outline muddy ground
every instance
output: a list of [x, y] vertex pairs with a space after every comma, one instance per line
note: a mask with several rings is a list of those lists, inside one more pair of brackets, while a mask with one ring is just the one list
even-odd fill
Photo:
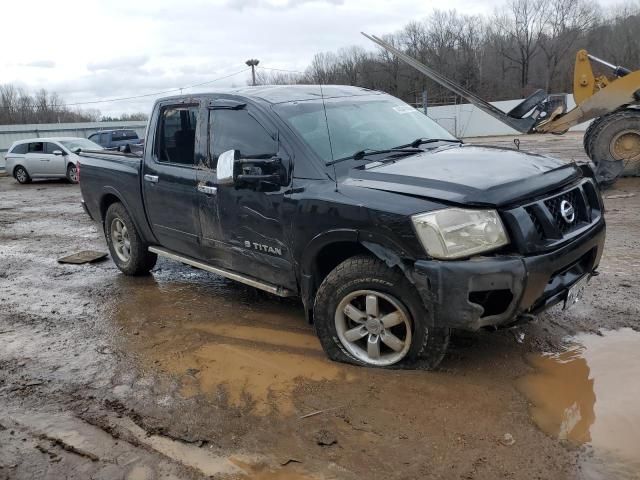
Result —
[[[533, 370], [530, 354], [559, 350], [566, 336], [603, 329], [639, 328], [640, 208], [640, 179], [624, 179], [606, 193], [608, 240], [599, 276], [594, 278], [583, 302], [565, 313], [554, 308], [535, 323], [513, 330], [457, 336], [439, 371], [376, 371], [327, 361], [297, 302], [279, 298], [168, 260], [160, 260], [149, 278], [127, 278], [110, 261], [80, 266], [57, 264], [56, 258], [84, 249], [107, 250], [100, 229], [81, 211], [79, 187], [56, 181], [43, 181], [24, 186], [7, 177], [0, 179], [0, 479], [63, 478], [77, 479], [228, 478], [287, 479], [385, 479], [448, 478], [477, 479], [584, 478], [583, 459], [591, 455], [590, 446], [544, 434], [529, 416], [530, 402], [519, 392], [518, 381]], [[577, 136], [568, 136], [570, 153], [557, 153], [569, 159], [579, 150]], [[521, 148], [535, 149], [540, 143], [523, 141]]]

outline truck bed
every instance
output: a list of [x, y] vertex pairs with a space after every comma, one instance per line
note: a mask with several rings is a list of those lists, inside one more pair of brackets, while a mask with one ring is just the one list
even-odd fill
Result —
[[144, 233], [150, 234], [148, 225], [138, 225], [140, 219], [146, 219], [143, 204], [140, 175], [142, 162], [142, 157], [135, 155], [109, 151], [80, 151], [80, 173], [81, 177], [80, 186], [85, 205], [88, 212], [94, 220], [103, 221], [106, 208], [111, 194], [122, 202], [130, 213], [138, 228]]

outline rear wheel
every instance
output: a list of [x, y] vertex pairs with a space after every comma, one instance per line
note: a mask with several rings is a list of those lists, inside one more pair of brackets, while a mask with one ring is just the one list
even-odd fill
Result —
[[31, 178], [25, 168], [21, 166], [17, 166], [14, 170], [14, 178], [21, 184], [26, 184], [31, 182]]
[[70, 183], [77, 184], [78, 182], [78, 175], [77, 166], [74, 164], [70, 163], [67, 168], [67, 173], [66, 175], [67, 179]]
[[425, 309], [417, 292], [400, 270], [390, 268], [383, 262], [370, 256], [357, 256], [346, 260], [333, 270], [324, 280], [318, 290], [314, 307], [315, 328], [324, 350], [331, 359], [363, 366], [382, 367], [408, 366], [420, 361], [420, 367], [430, 369], [435, 368], [443, 358], [449, 342], [449, 329], [437, 328], [431, 325], [429, 312]]
[[147, 247], [140, 237], [127, 211], [121, 203], [114, 203], [109, 207], [105, 216], [105, 222], [104, 226], [107, 243], [113, 260], [117, 267], [124, 273], [128, 275], [143, 275], [148, 273], [154, 266], [157, 260], [157, 255], [148, 251]]

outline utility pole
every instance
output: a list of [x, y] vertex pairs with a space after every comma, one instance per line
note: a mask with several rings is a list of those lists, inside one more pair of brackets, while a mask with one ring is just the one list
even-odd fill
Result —
[[252, 86], [256, 86], [255, 73], [255, 67], [259, 64], [259, 60], [257, 59], [250, 59], [245, 62], [247, 66], [251, 66], [252, 76]]

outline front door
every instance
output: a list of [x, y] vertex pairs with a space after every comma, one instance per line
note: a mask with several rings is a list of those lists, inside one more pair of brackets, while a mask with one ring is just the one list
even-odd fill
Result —
[[197, 179], [195, 157], [199, 149], [198, 140], [201, 136], [198, 132], [198, 125], [199, 106], [194, 104], [186, 105], [175, 105], [167, 104], [160, 107], [152, 147], [146, 150], [143, 172], [143, 192], [148, 218], [152, 229], [161, 246], [187, 256], [198, 256], [200, 230], [198, 212]]
[[219, 185], [214, 182], [218, 156], [228, 150], [239, 150], [241, 158], [277, 155], [281, 157], [286, 155], [278, 141], [276, 130], [250, 106], [242, 105], [231, 107], [224, 104], [217, 109], [215, 101], [209, 113], [209, 146], [208, 165], [199, 172], [199, 183], [202, 191], [208, 186], [215, 189], [200, 193], [200, 219], [202, 231], [202, 242], [209, 262], [227, 269], [277, 285], [296, 290], [296, 281], [287, 236], [290, 224], [283, 214], [283, 204], [286, 200], [284, 193], [288, 187], [256, 185], [251, 186]]
[[48, 158], [48, 162], [46, 162], [48, 169], [46, 173], [52, 175], [57, 176], [61, 176], [66, 175], [66, 159], [64, 155], [54, 155], [53, 151], [65, 152], [61, 146], [51, 142], [45, 142], [45, 153]]

